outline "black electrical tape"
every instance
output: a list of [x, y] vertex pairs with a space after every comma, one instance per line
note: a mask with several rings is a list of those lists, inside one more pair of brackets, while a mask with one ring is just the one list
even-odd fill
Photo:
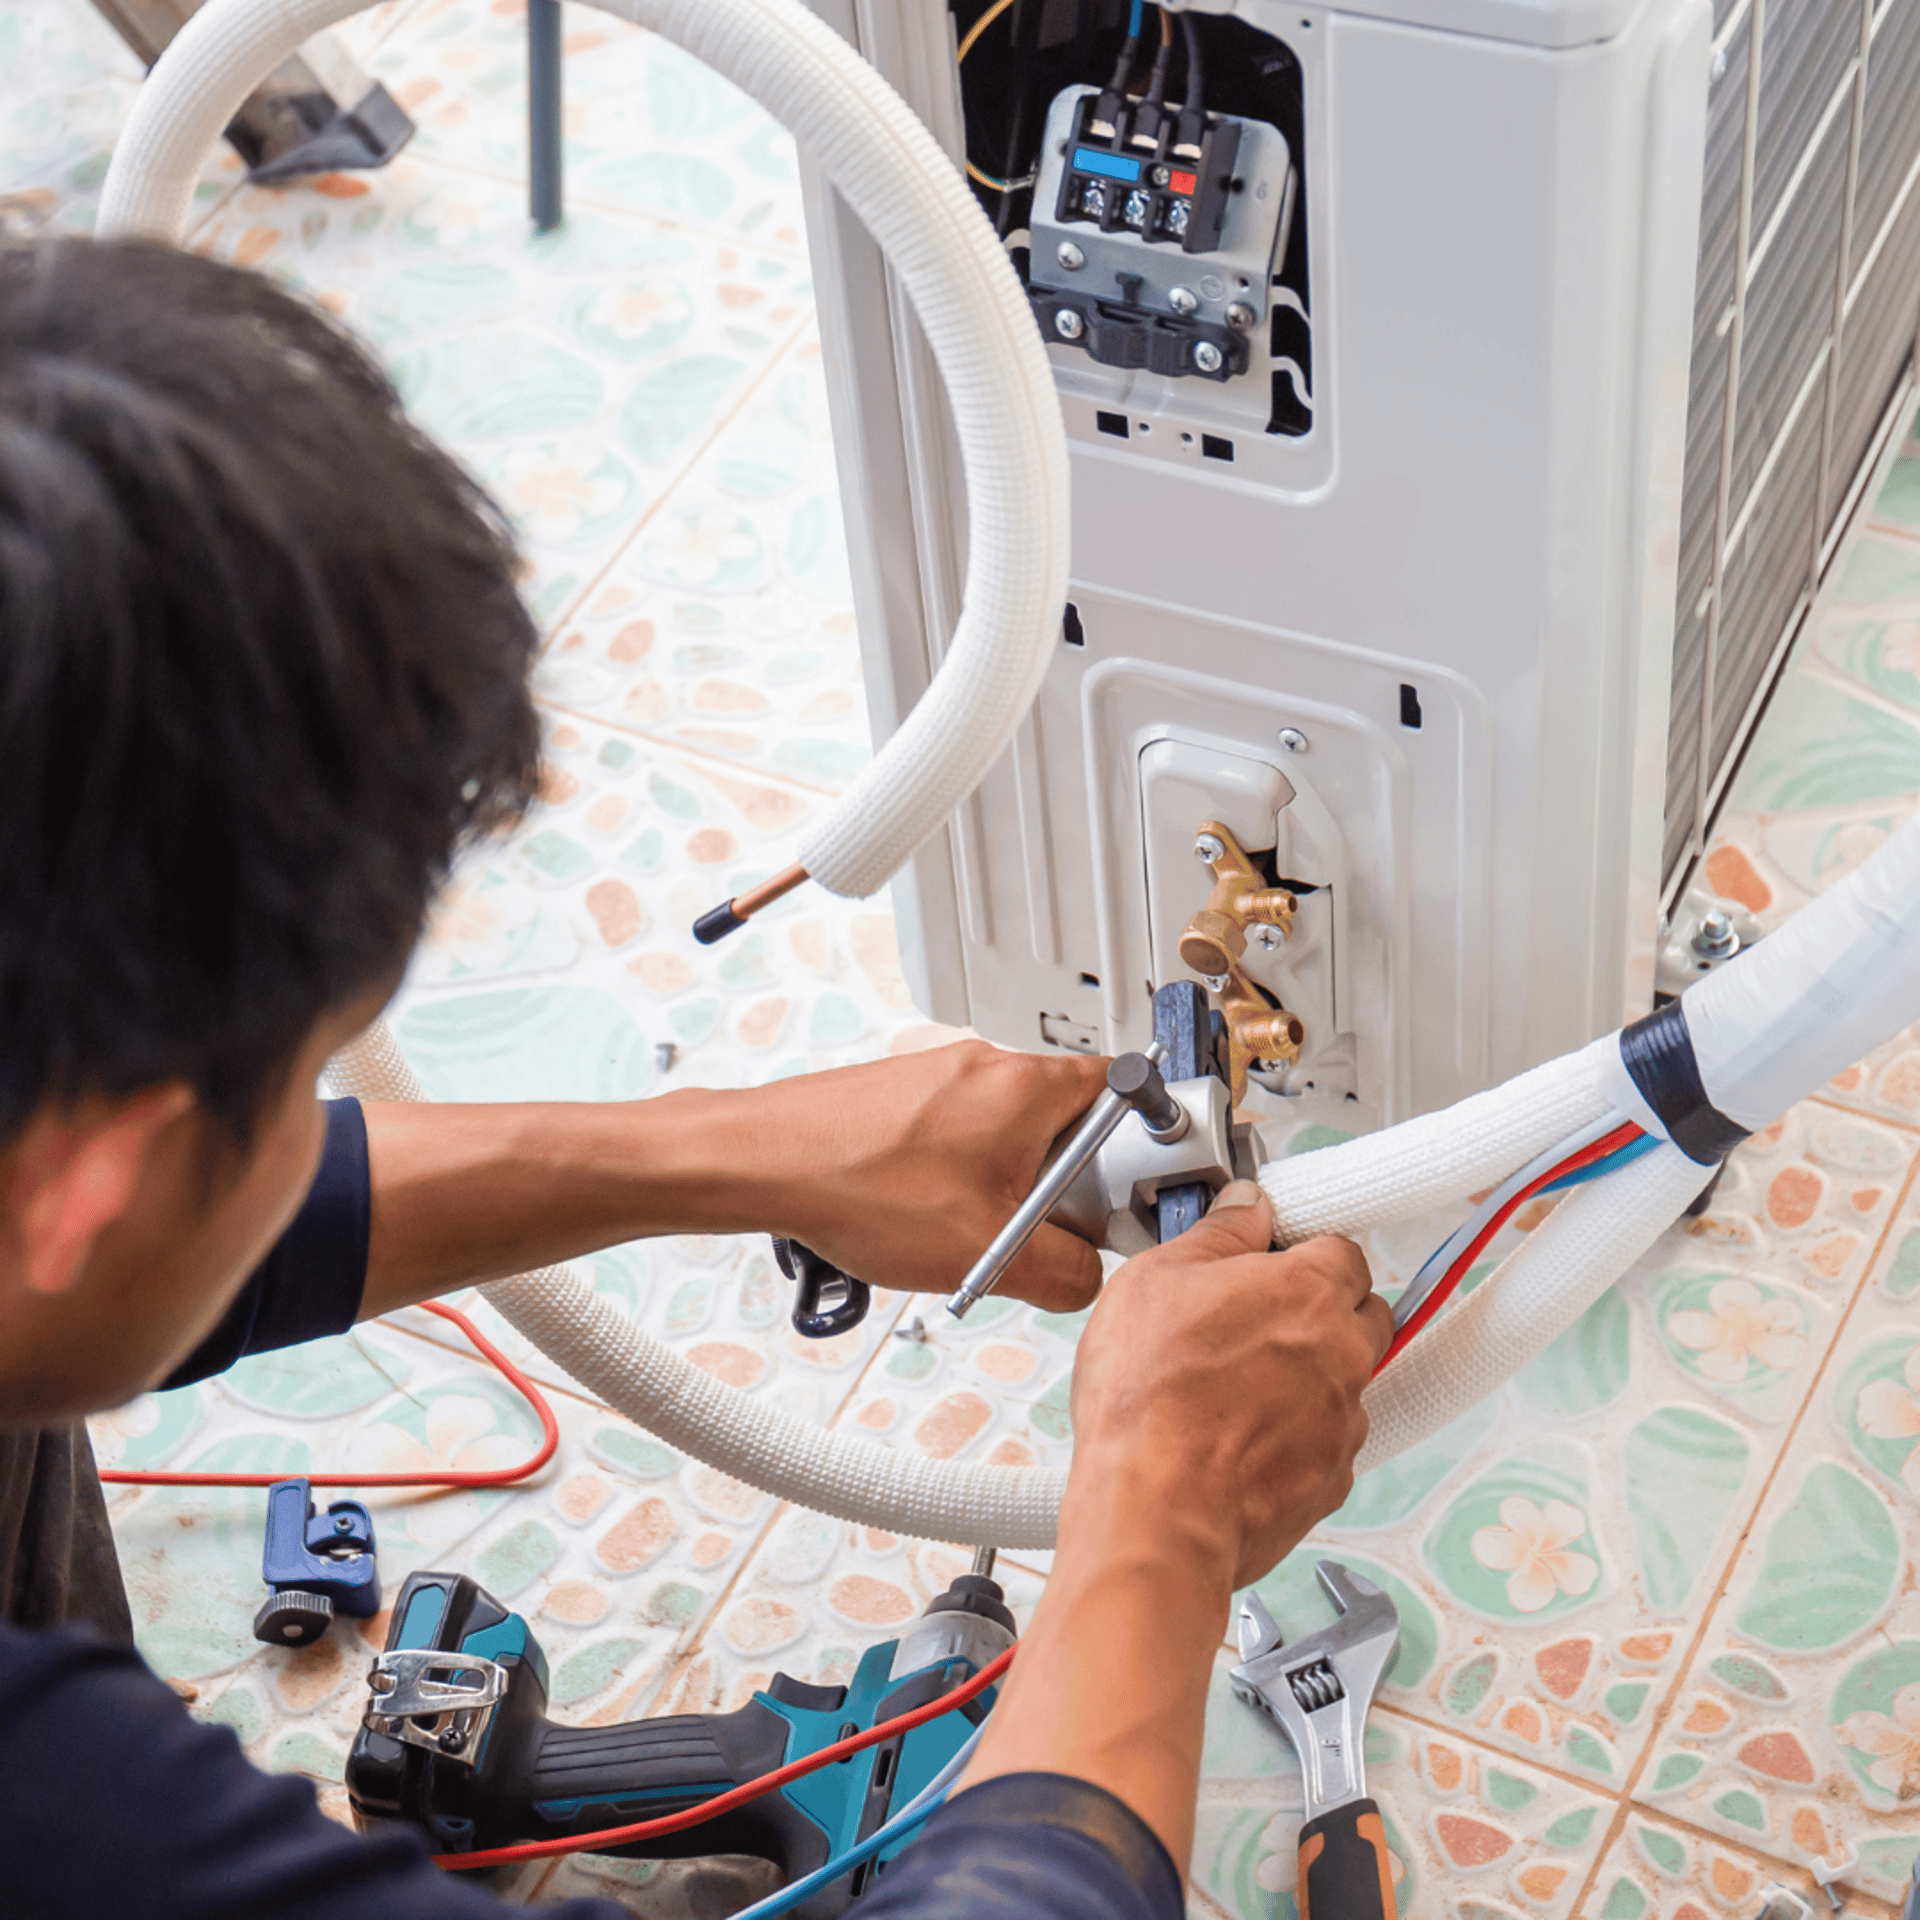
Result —
[[1681, 1000], [1676, 1000], [1621, 1030], [1619, 1041], [1623, 1062], [1631, 1079], [1681, 1151], [1703, 1166], [1717, 1166], [1750, 1132], [1719, 1111], [1708, 1098], [1701, 1079]]

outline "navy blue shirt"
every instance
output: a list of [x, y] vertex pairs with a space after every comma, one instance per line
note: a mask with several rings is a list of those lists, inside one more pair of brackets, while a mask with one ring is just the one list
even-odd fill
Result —
[[[508, 1909], [476, 1883], [432, 1867], [419, 1836], [398, 1829], [358, 1838], [321, 1814], [308, 1781], [252, 1767], [229, 1728], [199, 1723], [135, 1653], [76, 1629], [31, 1632], [0, 1624], [0, 1857], [5, 1873], [4, 1909], [44, 1920], [98, 1920], [110, 1914], [149, 1920], [495, 1920]], [[950, 1801], [855, 1907], [864, 1920], [1177, 1920], [1183, 1909], [1179, 1878], [1160, 1840], [1121, 1802], [1092, 1784], [1044, 1773], [993, 1780]], [[167, 1383], [174, 1386], [218, 1372], [242, 1356], [344, 1331], [356, 1320], [364, 1288], [370, 1213], [366, 1132], [357, 1101], [329, 1103], [325, 1153], [307, 1202], [213, 1333]], [[585, 1898], [541, 1909], [543, 1920], [631, 1920], [625, 1907]]]
[[370, 1182], [366, 1128], [358, 1100], [327, 1101], [325, 1141], [315, 1178], [301, 1209], [249, 1279], [215, 1330], [162, 1385], [170, 1389], [220, 1373], [244, 1356], [344, 1332], [357, 1320], [364, 1291], [370, 1232]]

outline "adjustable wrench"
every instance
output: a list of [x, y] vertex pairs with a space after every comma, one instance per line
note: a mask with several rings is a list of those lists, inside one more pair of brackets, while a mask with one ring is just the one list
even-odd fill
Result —
[[1301, 1761], [1306, 1818], [1299, 1836], [1297, 1898], [1298, 1920], [1395, 1920], [1396, 1911], [1384, 1827], [1375, 1802], [1364, 1793], [1363, 1728], [1377, 1685], [1398, 1651], [1398, 1611], [1383, 1591], [1336, 1561], [1321, 1560], [1317, 1578], [1341, 1615], [1332, 1625], [1290, 1646], [1258, 1596], [1249, 1593], [1238, 1618], [1238, 1639], [1243, 1662], [1229, 1673], [1235, 1695], [1264, 1713], [1283, 1729]]

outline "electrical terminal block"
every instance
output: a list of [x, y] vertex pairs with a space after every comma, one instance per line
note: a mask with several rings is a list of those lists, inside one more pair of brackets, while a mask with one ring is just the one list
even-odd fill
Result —
[[1223, 382], [1249, 370], [1252, 338], [1267, 316], [1274, 261], [1284, 253], [1296, 179], [1286, 137], [1268, 124], [1083, 86], [1063, 90], [1049, 108], [1033, 205], [1028, 297], [1045, 336], [1056, 343], [1078, 346], [1101, 365]]
[[1087, 222], [1102, 231], [1128, 230], [1150, 243], [1176, 245], [1187, 254], [1207, 253], [1219, 247], [1233, 185], [1242, 124], [1236, 120], [1129, 100], [1109, 92], [1082, 96], [1074, 108], [1065, 161], [1054, 197], [1056, 220], [1064, 225]]

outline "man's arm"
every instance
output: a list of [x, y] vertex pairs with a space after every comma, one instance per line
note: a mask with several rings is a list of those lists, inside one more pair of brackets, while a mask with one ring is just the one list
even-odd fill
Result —
[[[463, 1285], [503, 1277], [633, 1239], [668, 1234], [765, 1232], [794, 1237], [864, 1281], [892, 1289], [941, 1292], [953, 1288], [1032, 1186], [1053, 1138], [1079, 1116], [1102, 1088], [1105, 1063], [1073, 1056], [1035, 1057], [971, 1042], [741, 1090], [688, 1089], [636, 1102], [599, 1104], [411, 1105], [369, 1103], [364, 1107], [372, 1184], [372, 1228], [362, 1312], [367, 1318]], [[1055, 1312], [1084, 1308], [1099, 1290], [1100, 1262], [1091, 1246], [1059, 1227], [1043, 1226], [1010, 1270], [1000, 1290]]]
[[1079, 1346], [1073, 1385], [1074, 1459], [1060, 1517], [1055, 1566], [963, 1787], [1019, 1771], [1066, 1774], [1109, 1790], [1147, 1823], [1184, 1873], [1191, 1847], [1208, 1675], [1226, 1633], [1232, 1592], [1263, 1575], [1346, 1496], [1367, 1423], [1359, 1398], [1391, 1335], [1390, 1314], [1352, 1243], [1328, 1238], [1274, 1254], [1270, 1210], [1258, 1188], [1246, 1181], [1224, 1191], [1208, 1218], [1177, 1240], [1133, 1260], [1111, 1280]]

